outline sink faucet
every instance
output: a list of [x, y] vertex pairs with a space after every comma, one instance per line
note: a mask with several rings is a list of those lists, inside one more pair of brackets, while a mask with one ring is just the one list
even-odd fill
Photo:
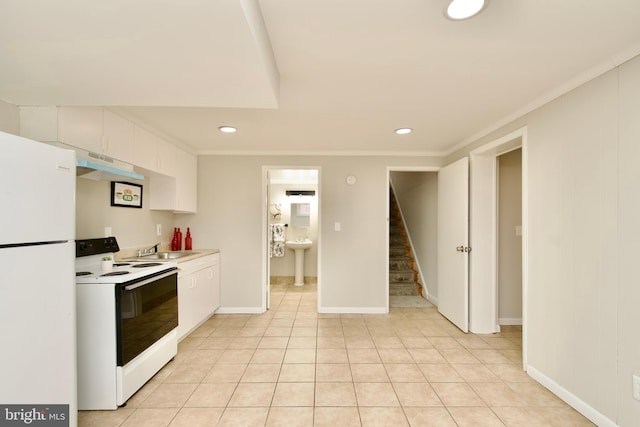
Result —
[[141, 257], [147, 255], [154, 254], [158, 252], [158, 246], [160, 245], [160, 241], [154, 245], [148, 248], [139, 249], [138, 252], [138, 257]]

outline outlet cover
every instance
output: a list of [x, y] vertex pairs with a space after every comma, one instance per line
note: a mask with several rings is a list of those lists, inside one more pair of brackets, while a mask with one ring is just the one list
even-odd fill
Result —
[[636, 400], [640, 400], [640, 376], [636, 375], [633, 375], [633, 381], [632, 379], [633, 385], [633, 396]]

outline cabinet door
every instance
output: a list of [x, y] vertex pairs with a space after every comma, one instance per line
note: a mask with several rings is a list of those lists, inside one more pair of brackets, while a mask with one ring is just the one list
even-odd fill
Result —
[[134, 146], [134, 124], [107, 110], [104, 110], [104, 154], [108, 155], [119, 160], [131, 163], [135, 163]]
[[212, 304], [214, 313], [220, 306], [220, 285], [221, 287], [220, 278], [220, 268], [219, 257], [218, 262], [211, 268], [212, 272], [212, 283], [213, 295]]
[[211, 316], [217, 307], [214, 307], [215, 303], [214, 288], [214, 274], [213, 267], [209, 267], [202, 271], [201, 279], [201, 290], [200, 290], [202, 299], [201, 301], [202, 305], [201, 309], [202, 315], [205, 318]]
[[180, 149], [176, 149], [176, 202], [175, 211], [196, 213], [197, 208], [197, 158], [194, 156]]
[[220, 303], [220, 277], [219, 254], [211, 255], [207, 268], [203, 270], [203, 275], [202, 279], [206, 285], [205, 289], [202, 290], [202, 297], [205, 305], [204, 312], [207, 317], [211, 316], [219, 307]]
[[157, 172], [173, 177], [177, 176], [176, 175], [176, 160], [175, 160], [177, 148], [172, 144], [158, 137], [158, 153]]
[[134, 163], [138, 166], [153, 171], [157, 171], [158, 153], [158, 140], [157, 136], [138, 126], [135, 126], [134, 131]]
[[58, 111], [58, 137], [61, 142], [97, 153], [102, 153], [103, 149], [103, 109], [99, 107], [60, 107]]
[[197, 323], [196, 316], [193, 307], [198, 304], [197, 296], [195, 290], [196, 277], [193, 273], [179, 278], [178, 281], [178, 339], [181, 339], [191, 331]]

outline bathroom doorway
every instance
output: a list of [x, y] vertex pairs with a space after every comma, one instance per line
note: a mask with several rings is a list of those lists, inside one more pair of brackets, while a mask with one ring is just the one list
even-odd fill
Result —
[[263, 281], [265, 290], [264, 295], [264, 308], [269, 309], [282, 303], [286, 297], [290, 300], [285, 303], [291, 303], [295, 297], [290, 295], [313, 293], [313, 298], [317, 299], [319, 280], [319, 224], [320, 205], [319, 182], [320, 169], [313, 167], [264, 167], [265, 187], [265, 211], [263, 228], [264, 234], [264, 254], [265, 264]]

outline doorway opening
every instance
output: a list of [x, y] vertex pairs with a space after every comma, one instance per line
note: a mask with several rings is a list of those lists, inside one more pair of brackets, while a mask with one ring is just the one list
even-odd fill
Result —
[[387, 307], [427, 307], [437, 304], [437, 286], [436, 255], [437, 227], [437, 168], [397, 167], [389, 167], [388, 172], [388, 188], [389, 196], [387, 200], [388, 223], [387, 236]]
[[303, 294], [312, 294], [315, 305], [317, 299], [319, 282], [320, 208], [319, 168], [281, 167], [264, 167], [265, 187], [265, 200], [263, 226], [265, 239], [264, 252], [265, 265], [263, 281], [265, 290], [263, 307], [267, 309], [282, 303], [292, 303]]
[[498, 205], [497, 210], [497, 247], [497, 324], [499, 329], [503, 326], [522, 326], [522, 149], [519, 148], [497, 156], [497, 175], [498, 179], [497, 198]]
[[[502, 325], [522, 324], [522, 361], [526, 370], [527, 361], [527, 222], [527, 135], [526, 128], [522, 128], [473, 150], [470, 155], [470, 243], [472, 247], [469, 290], [472, 297], [469, 301], [470, 311], [470, 331], [477, 333], [499, 333]], [[503, 195], [507, 200], [500, 200], [500, 193], [508, 178], [500, 182], [500, 165], [510, 161], [518, 163], [511, 172], [502, 171], [513, 176], [509, 179], [519, 188], [509, 190], [510, 195]], [[504, 254], [510, 248], [521, 252], [515, 261]], [[504, 217], [505, 212], [514, 217], [510, 219]], [[509, 206], [501, 206], [501, 202], [508, 202]]]

